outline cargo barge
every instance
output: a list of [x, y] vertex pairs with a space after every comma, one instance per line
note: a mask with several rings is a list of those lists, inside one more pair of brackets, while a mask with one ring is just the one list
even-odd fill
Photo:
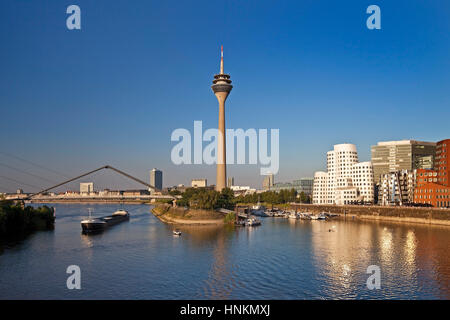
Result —
[[111, 215], [98, 218], [90, 218], [86, 220], [81, 221], [82, 232], [85, 233], [96, 232], [100, 232], [111, 226], [112, 226], [121, 222], [129, 220], [129, 213], [124, 210], [118, 210]]

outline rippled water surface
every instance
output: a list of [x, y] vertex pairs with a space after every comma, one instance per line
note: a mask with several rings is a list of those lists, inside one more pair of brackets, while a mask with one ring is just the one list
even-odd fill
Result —
[[[264, 299], [405, 299], [450, 299], [450, 227], [441, 227], [410, 224], [381, 223], [369, 221], [297, 221], [275, 218], [265, 218], [261, 227], [249, 228], [181, 227], [182, 237], [173, 237], [171, 226], [162, 223], [152, 215], [148, 205], [123, 205], [131, 214], [130, 221], [117, 225], [99, 235], [87, 236], [81, 234], [80, 222], [87, 214], [87, 208], [91, 207], [98, 216], [109, 214], [122, 206], [111, 205], [56, 204], [57, 219], [54, 231], [38, 232], [12, 247], [3, 246], [0, 256], [0, 299]], [[81, 290], [68, 290], [66, 268], [70, 265], [78, 265], [81, 269]], [[367, 290], [366, 281], [369, 276], [366, 272], [369, 265], [378, 265], [381, 269], [381, 290]], [[328, 232], [334, 226], [335, 232]]]

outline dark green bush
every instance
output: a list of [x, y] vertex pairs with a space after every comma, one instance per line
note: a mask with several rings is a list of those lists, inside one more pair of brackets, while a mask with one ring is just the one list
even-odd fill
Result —
[[44, 206], [38, 208], [34, 208], [30, 206], [23, 207], [19, 204], [14, 204], [9, 201], [0, 201], [0, 237], [4, 238], [7, 237], [14, 237], [28, 234], [37, 230], [50, 230], [54, 228], [54, 209]]

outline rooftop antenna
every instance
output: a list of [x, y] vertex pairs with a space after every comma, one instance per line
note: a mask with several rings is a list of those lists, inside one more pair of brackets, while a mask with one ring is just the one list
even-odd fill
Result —
[[220, 74], [224, 74], [224, 67], [223, 52], [223, 45], [221, 45], [221, 57], [220, 70]]

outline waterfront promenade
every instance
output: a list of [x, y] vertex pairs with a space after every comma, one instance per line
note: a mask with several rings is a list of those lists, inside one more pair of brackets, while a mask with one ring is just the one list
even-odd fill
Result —
[[291, 209], [301, 211], [306, 211], [315, 213], [326, 212], [335, 213], [345, 217], [364, 219], [379, 220], [397, 222], [403, 222], [427, 224], [440, 225], [445, 225], [450, 226], [450, 209], [445, 209], [429, 207], [381, 206], [345, 205], [341, 206], [333, 205], [294, 204], [290, 204]]

